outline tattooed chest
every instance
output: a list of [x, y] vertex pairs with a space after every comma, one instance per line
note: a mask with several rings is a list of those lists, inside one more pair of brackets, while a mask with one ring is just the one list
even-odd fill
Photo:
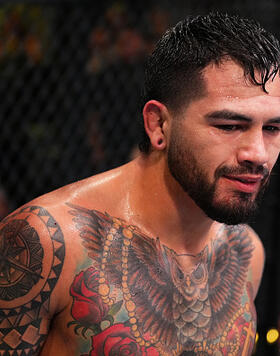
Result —
[[[90, 267], [77, 274], [71, 286], [70, 293], [73, 299], [71, 314], [73, 319], [67, 326], [86, 339], [91, 355], [205, 355], [249, 355], [253, 345], [255, 323], [253, 309], [247, 289], [246, 277], [252, 250], [249, 240], [238, 231], [231, 231], [227, 239], [214, 239], [212, 246], [206, 248], [196, 256], [178, 256], [175, 252], [160, 244], [159, 240], [149, 238], [134, 227], [104, 214], [75, 207], [71, 212], [82, 237], [92, 263]], [[193, 260], [190, 268], [183, 268], [182, 258]], [[238, 242], [238, 252], [233, 248]]]
[[[242, 302], [232, 318], [228, 320], [223, 331], [214, 335], [210, 332], [212, 325], [215, 321], [211, 315], [211, 309], [209, 309], [209, 302], [201, 300], [192, 301], [180, 300], [175, 296], [172, 302], [173, 313], [167, 321], [163, 316], [166, 312], [167, 300], [163, 303], [155, 299], [152, 307], [137, 297], [138, 291], [132, 291], [125, 282], [123, 288], [117, 288], [106, 280], [95, 267], [91, 267], [79, 273], [72, 284], [70, 292], [73, 299], [71, 310], [72, 321], [68, 323], [68, 327], [80, 337], [82, 342], [86, 341], [86, 348], [91, 350], [90, 356], [104, 355], [104, 349], [112, 350], [112, 355], [186, 355], [250, 355], [254, 342], [255, 322], [248, 302]], [[242, 300], [247, 300], [243, 295]]]

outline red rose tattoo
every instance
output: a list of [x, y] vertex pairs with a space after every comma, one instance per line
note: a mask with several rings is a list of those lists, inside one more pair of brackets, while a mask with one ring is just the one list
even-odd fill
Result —
[[82, 324], [90, 326], [94, 324], [99, 324], [107, 314], [109, 308], [107, 304], [104, 304], [98, 292], [98, 286], [99, 272], [95, 268], [91, 267], [84, 271], [80, 272], [75, 278], [70, 290], [70, 292], [73, 298], [73, 302], [71, 311], [73, 318]]
[[[71, 287], [70, 292], [73, 298], [73, 302], [71, 310], [72, 316], [76, 321], [69, 324], [78, 323], [84, 325], [84, 331], [87, 327], [92, 330], [93, 325], [98, 328], [94, 330], [95, 335], [92, 338], [92, 350], [88, 356], [160, 356], [157, 350], [154, 346], [148, 347], [140, 346], [131, 332], [130, 328], [121, 323], [113, 325], [102, 331], [101, 332], [100, 324], [102, 320], [108, 320], [109, 305], [103, 303], [102, 299], [98, 293], [99, 281], [99, 271], [92, 266], [85, 271], [80, 272], [75, 278]], [[123, 302], [119, 302], [114, 305], [115, 312], [117, 312]], [[76, 326], [75, 333], [77, 330]], [[79, 328], [83, 326], [78, 326]]]
[[124, 324], [115, 324], [96, 335], [92, 337], [92, 342], [93, 348], [89, 356], [149, 356], [159, 356], [158, 351], [153, 347], [141, 347], [136, 341], [134, 337], [131, 333], [129, 327], [124, 326]]

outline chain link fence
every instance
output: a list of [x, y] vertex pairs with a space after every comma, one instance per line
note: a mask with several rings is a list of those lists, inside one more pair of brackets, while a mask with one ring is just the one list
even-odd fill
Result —
[[[130, 154], [137, 142], [137, 122], [143, 59], [162, 27], [166, 25], [168, 14], [163, 12], [154, 15], [152, 7], [149, 12], [133, 11], [122, 3], [114, 3], [107, 8], [89, 9], [88, 4], [76, 6], [71, 3], [48, 5], [25, 4], [3, 6], [0, 14], [2, 18], [0, 30], [2, 40], [0, 57], [2, 105], [2, 127], [0, 135], [0, 148], [3, 153], [1, 160], [1, 183], [15, 207], [20, 205], [36, 196], [70, 182], [121, 164], [129, 159]], [[148, 19], [157, 16], [156, 21]]]
[[[269, 29], [278, 35], [280, 28], [278, 24], [280, 5], [275, 1], [232, 1], [230, 6], [226, 1], [138, 1], [131, 2], [114, 0], [95, 4], [90, 1], [20, 1], [16, 2], [2, 1], [0, 5], [0, 92], [1, 96], [0, 115], [0, 217], [37, 196], [69, 183], [106, 170], [126, 162], [136, 153], [141, 118], [140, 101], [144, 59], [153, 47], [155, 42], [168, 26], [187, 14], [204, 13], [216, 8], [234, 13], [237, 8], [242, 14], [256, 17]], [[277, 323], [277, 312], [275, 302], [279, 300], [279, 263], [276, 256], [279, 232], [279, 177], [274, 179], [267, 202], [262, 211], [261, 220], [256, 222], [256, 227], [264, 236], [267, 249], [267, 264], [263, 285], [257, 303], [260, 331]], [[276, 355], [276, 350], [262, 342], [255, 355]]]

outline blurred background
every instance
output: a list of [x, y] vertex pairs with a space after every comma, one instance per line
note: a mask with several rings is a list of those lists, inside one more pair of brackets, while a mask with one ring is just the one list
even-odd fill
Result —
[[[58, 1], [0, 1], [0, 95], [0, 219], [16, 208], [35, 197], [66, 184], [123, 164], [136, 154], [141, 116], [140, 99], [143, 76], [143, 64], [147, 54], [151, 52], [156, 41], [169, 25], [173, 25], [184, 16], [218, 10], [254, 17], [279, 38], [280, 32], [280, 0], [246, 0], [218, 1], [180, 0], [166, 1], [162, 0], [106, 1]], [[264, 356], [280, 355], [278, 333], [280, 320], [280, 259], [279, 255], [280, 223], [280, 168], [278, 163], [259, 216], [252, 225], [261, 237], [266, 250], [266, 262], [263, 281], [256, 302], [258, 317], [258, 338], [253, 355]]]

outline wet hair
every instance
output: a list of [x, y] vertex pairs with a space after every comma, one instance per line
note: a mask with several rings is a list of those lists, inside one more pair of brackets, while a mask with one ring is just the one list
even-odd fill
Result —
[[[153, 99], [162, 102], [167, 108], [175, 113], [195, 98], [203, 95], [205, 89], [201, 73], [204, 68], [211, 63], [219, 64], [224, 59], [228, 57], [240, 65], [244, 70], [244, 76], [248, 78], [250, 82], [261, 87], [266, 92], [265, 86], [268, 80], [279, 74], [280, 56], [280, 48], [278, 40], [270, 33], [263, 29], [257, 21], [240, 17], [212, 11], [209, 15], [189, 17], [181, 21], [167, 31], [158, 42], [154, 50], [148, 59], [146, 64], [143, 103]], [[139, 145], [140, 152], [149, 153], [151, 147], [149, 137], [142, 126], [142, 139]], [[258, 78], [254, 75], [258, 73]]]

